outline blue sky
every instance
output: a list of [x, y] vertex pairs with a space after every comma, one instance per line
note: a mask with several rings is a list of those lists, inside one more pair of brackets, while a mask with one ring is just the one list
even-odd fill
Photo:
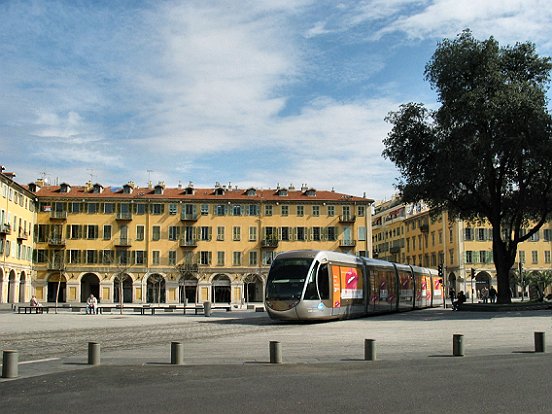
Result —
[[141, 185], [163, 181], [169, 186], [192, 182], [199, 187], [212, 187], [217, 182], [245, 187], [270, 188], [300, 184], [382, 200], [391, 197], [398, 173], [391, 163], [381, 157], [382, 143], [390, 128], [383, 118], [401, 104], [412, 101], [435, 105], [435, 95], [423, 78], [424, 68], [439, 41], [469, 27], [480, 40], [492, 35], [503, 45], [532, 40], [541, 55], [552, 55], [552, 10], [547, 0], [378, 0], [358, 1], [294, 0], [255, 1], [251, 0], [127, 1], [7, 1], [0, 2], [0, 162], [17, 174], [17, 182], [28, 183], [45, 174], [49, 180], [81, 185], [89, 180], [118, 187], [131, 180]]

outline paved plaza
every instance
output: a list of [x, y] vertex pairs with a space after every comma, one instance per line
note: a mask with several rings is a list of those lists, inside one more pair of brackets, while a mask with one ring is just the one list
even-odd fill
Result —
[[453, 334], [464, 334], [465, 357], [515, 354], [534, 351], [534, 332], [545, 332], [545, 342], [550, 342], [551, 315], [550, 310], [509, 312], [453, 312], [448, 309], [438, 308], [411, 312], [340, 321], [317, 323], [295, 323], [271, 321], [265, 312], [246, 311], [216, 312], [210, 317], [172, 313], [149, 315], [126, 314], [89, 315], [66, 312], [43, 314], [17, 314], [5, 310], [0, 313], [0, 349], [18, 350], [20, 363], [19, 372], [21, 377], [31, 376], [86, 367], [88, 342], [100, 343], [102, 365], [144, 365], [165, 364], [170, 362], [170, 344], [174, 341], [183, 343], [185, 365], [193, 365], [269, 363], [269, 341], [280, 341], [283, 363], [327, 363], [363, 360], [365, 339], [374, 339], [376, 346], [376, 358], [380, 360], [409, 360], [451, 355]]

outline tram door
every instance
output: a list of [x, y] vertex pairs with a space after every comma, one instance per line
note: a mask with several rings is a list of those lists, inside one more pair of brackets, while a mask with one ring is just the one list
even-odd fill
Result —
[[365, 306], [363, 288], [364, 283], [362, 269], [356, 265], [342, 264], [331, 264], [332, 288], [332, 315], [338, 315], [358, 313], [364, 312]]

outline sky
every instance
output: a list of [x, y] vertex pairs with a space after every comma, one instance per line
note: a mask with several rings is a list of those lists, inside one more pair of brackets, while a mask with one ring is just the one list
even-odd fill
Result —
[[436, 107], [436, 95], [424, 78], [424, 69], [440, 40], [453, 38], [468, 27], [480, 41], [493, 35], [503, 46], [528, 41], [535, 43], [539, 55], [552, 56], [552, 8], [547, 0], [310, 0], [56, 1], [34, 1], [0, 0], [0, 163], [17, 174], [16, 181], [24, 185], [42, 177], [52, 184], [66, 182], [74, 186], [90, 181], [107, 186], [120, 186], [132, 180], [140, 186], [162, 182], [171, 187], [192, 183], [197, 187], [214, 187], [215, 183], [243, 187], [272, 188], [302, 185], [380, 200], [392, 198], [399, 175], [393, 164], [382, 157], [383, 141], [391, 128], [384, 117], [405, 102], [419, 102]]

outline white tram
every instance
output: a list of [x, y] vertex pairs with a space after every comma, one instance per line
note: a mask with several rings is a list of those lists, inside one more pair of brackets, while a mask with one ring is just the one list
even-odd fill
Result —
[[371, 314], [403, 311], [443, 305], [443, 286], [436, 270], [366, 258], [329, 251], [302, 250], [281, 253], [274, 260], [270, 268], [267, 280], [265, 294], [265, 308], [272, 319], [292, 320], [325, 320], [358, 317]]

